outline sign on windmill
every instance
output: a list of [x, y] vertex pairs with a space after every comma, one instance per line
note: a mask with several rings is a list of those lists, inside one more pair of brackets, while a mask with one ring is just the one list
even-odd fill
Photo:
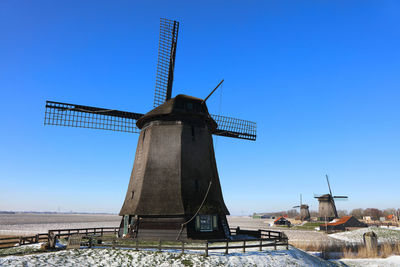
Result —
[[328, 186], [329, 190], [329, 194], [317, 195], [313, 196], [318, 199], [319, 203], [318, 220], [321, 221], [330, 221], [334, 219], [339, 217], [337, 211], [336, 207], [335, 200], [346, 200], [349, 198], [346, 196], [333, 196], [330, 185], [328, 175], [326, 175], [326, 179]]
[[188, 239], [227, 238], [230, 234], [226, 216], [229, 212], [224, 202], [215, 159], [212, 135], [256, 141], [256, 123], [218, 115], [211, 115], [208, 111], [205, 99], [180, 94], [171, 99], [179, 23], [168, 19], [161, 19], [158, 59], [154, 100], [154, 109], [144, 114], [50, 101], [46, 101], [45, 125], [53, 125], [99, 129], [136, 133], [140, 133], [137, 146], [134, 164], [125, 199], [120, 212], [121, 218], [120, 234], [139, 238]]

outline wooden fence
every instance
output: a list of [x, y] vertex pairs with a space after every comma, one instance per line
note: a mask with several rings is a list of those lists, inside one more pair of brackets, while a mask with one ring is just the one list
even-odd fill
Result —
[[49, 240], [48, 239], [48, 234], [46, 233], [41, 233], [41, 234], [26, 236], [20, 236], [6, 237], [0, 238], [0, 249], [3, 248], [8, 248], [13, 247], [18, 244], [19, 245], [24, 245], [37, 243], [45, 241]]
[[282, 234], [281, 238], [264, 238], [242, 239], [227, 239], [211, 240], [191, 241], [187, 242], [183, 241], [178, 242], [164, 241], [160, 240], [157, 242], [149, 242], [145, 240], [133, 240], [131, 244], [127, 244], [125, 239], [121, 238], [105, 239], [101, 240], [97, 238], [90, 238], [88, 243], [84, 245], [94, 248], [102, 248], [106, 247], [117, 248], [131, 248], [137, 251], [142, 250], [156, 250], [160, 251], [165, 250], [177, 250], [184, 254], [185, 251], [204, 251], [204, 255], [208, 256], [210, 251], [218, 251], [228, 255], [230, 251], [239, 249], [244, 252], [249, 249], [258, 248], [258, 251], [262, 251], [266, 247], [274, 247], [275, 251], [279, 247], [283, 247], [288, 250], [288, 238]]
[[0, 249], [13, 247], [16, 245], [24, 245], [37, 243], [42, 242], [47, 242], [52, 232], [56, 238], [68, 237], [70, 235], [75, 234], [79, 234], [88, 235], [93, 234], [102, 236], [104, 234], [111, 234], [109, 233], [115, 234], [119, 231], [119, 227], [101, 227], [99, 228], [89, 228], [67, 229], [63, 229], [49, 230], [48, 233], [42, 233], [35, 235], [6, 237], [0, 238]]
[[[100, 228], [57, 229], [50, 230], [44, 234], [38, 234], [34, 236], [28, 236], [0, 238], [0, 248], [12, 247], [17, 244], [21, 245], [37, 243], [43, 241], [50, 241], [51, 238], [55, 239], [68, 237], [72, 235], [82, 235], [84, 240], [82, 244], [91, 247], [133, 248], [136, 250], [153, 249], [158, 250], [179, 250], [183, 253], [189, 250], [200, 251], [204, 251], [204, 255], [208, 256], [210, 251], [220, 250], [226, 254], [233, 250], [240, 249], [245, 253], [247, 249], [256, 248], [260, 251], [266, 247], [274, 247], [275, 251], [280, 245], [288, 249], [288, 238], [283, 232], [266, 230], [261, 229], [257, 230], [245, 230], [237, 228], [232, 228], [231, 231], [233, 239], [226, 239], [179, 241], [167, 241], [160, 240], [157, 242], [150, 242], [146, 240], [131, 239], [121, 238], [117, 238], [116, 235], [119, 229], [118, 227], [102, 227]], [[246, 232], [260, 237], [244, 238], [240, 239], [238, 233], [242, 234]], [[113, 234], [107, 237], [103, 234]]]
[[67, 237], [74, 234], [91, 235], [98, 235], [102, 236], [105, 234], [117, 234], [119, 230], [119, 227], [102, 227], [98, 228], [86, 228], [66, 229], [61, 229], [49, 230], [48, 232], [48, 236], [50, 236], [52, 232], [58, 238], [63, 237]]

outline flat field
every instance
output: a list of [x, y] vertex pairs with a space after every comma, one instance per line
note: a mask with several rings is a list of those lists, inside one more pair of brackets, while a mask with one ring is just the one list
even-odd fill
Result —
[[117, 215], [99, 214], [50, 214], [22, 213], [20, 214], [0, 214], [0, 235], [31, 235], [39, 233], [45, 233], [51, 229], [81, 228], [100, 227], [116, 227], [120, 225], [121, 217]]

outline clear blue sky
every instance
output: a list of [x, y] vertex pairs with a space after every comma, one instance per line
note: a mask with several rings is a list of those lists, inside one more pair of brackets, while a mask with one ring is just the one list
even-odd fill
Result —
[[328, 193], [324, 174], [330, 174], [333, 193], [349, 195], [349, 201], [337, 203], [339, 209], [400, 207], [400, 167], [400, 22], [399, 1], [197, 1], [96, 1], [24, 1], [2, 0], [0, 4], [0, 123], [0, 210], [31, 210], [119, 212], [126, 192], [134, 157], [138, 135], [134, 134], [43, 125], [45, 99], [144, 113], [152, 109], [157, 58], [159, 17], [180, 20], [180, 27], [173, 95], [180, 93], [203, 97], [224, 77], [225, 81], [222, 89], [208, 101], [210, 112], [258, 122], [258, 137], [256, 142], [219, 137], [215, 139], [217, 163], [225, 201], [232, 214], [247, 214], [260, 211], [286, 210], [298, 202], [300, 192], [312, 209], [318, 209], [313, 193]]

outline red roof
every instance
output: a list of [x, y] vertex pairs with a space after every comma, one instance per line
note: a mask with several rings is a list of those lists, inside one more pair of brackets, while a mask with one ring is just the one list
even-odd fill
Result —
[[282, 217], [282, 219], [287, 220], [283, 217], [285, 216], [281, 216], [277, 218], [277, 220], [276, 218], [274, 222], [275, 222], [279, 221]]
[[346, 223], [351, 217], [354, 217], [352, 216], [344, 216], [340, 218], [335, 220], [335, 222], [331, 222], [326, 224], [322, 224], [325, 226], [326, 225], [331, 226], [335, 226]]

